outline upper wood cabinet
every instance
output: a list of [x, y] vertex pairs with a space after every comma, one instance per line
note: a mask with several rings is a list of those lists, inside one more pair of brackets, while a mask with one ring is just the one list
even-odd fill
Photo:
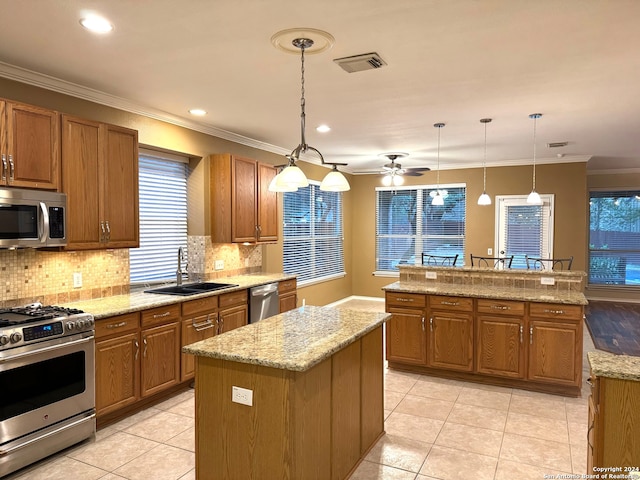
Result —
[[278, 238], [277, 203], [277, 193], [268, 191], [268, 185], [277, 173], [275, 167], [251, 159], [234, 156], [230, 154], [217, 154], [210, 157], [211, 234], [213, 243], [275, 242]]
[[8, 101], [0, 100], [0, 133], [1, 141], [0, 185], [45, 189], [58, 190], [60, 183], [60, 172], [59, 168], [60, 160], [60, 118], [58, 112], [38, 107]]
[[62, 115], [62, 191], [67, 194], [67, 250], [139, 247], [138, 176], [138, 142], [137, 131], [69, 116]]

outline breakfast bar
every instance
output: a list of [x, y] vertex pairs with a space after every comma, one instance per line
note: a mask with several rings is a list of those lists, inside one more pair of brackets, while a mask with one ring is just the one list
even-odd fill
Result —
[[347, 478], [384, 431], [382, 323], [390, 316], [386, 314], [322, 307], [305, 306], [185, 347], [182, 352], [196, 355], [196, 477], [200, 480], [285, 478], [326, 480]]

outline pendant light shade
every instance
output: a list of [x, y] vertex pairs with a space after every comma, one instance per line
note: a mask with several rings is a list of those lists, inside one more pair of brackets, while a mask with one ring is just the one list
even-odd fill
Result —
[[287, 183], [283, 180], [282, 171], [273, 178], [268, 187], [268, 190], [274, 192], [293, 192], [298, 190], [298, 187]]
[[347, 180], [343, 174], [337, 170], [337, 166], [333, 165], [332, 171], [327, 174], [323, 180], [319, 188], [324, 191], [328, 191], [337, 192], [346, 191], [350, 190], [350, 186]]
[[443, 123], [435, 123], [434, 127], [438, 128], [438, 133], [437, 156], [437, 187], [435, 193], [432, 197], [431, 205], [436, 206], [444, 206], [444, 192], [440, 190], [439, 180], [439, 176], [440, 144], [440, 135], [441, 129], [446, 125]]
[[478, 200], [478, 205], [483, 206], [491, 205], [492, 201], [490, 196], [486, 192], [486, 160], [487, 138], [487, 123], [489, 123], [493, 120], [490, 118], [484, 118], [479, 121], [484, 124], [484, 144], [483, 167], [483, 192], [480, 196]]
[[281, 178], [279, 182], [296, 188], [305, 187], [309, 185], [308, 180], [300, 168], [293, 163], [285, 168], [280, 174]]
[[543, 203], [540, 196], [536, 190], [536, 132], [537, 120], [543, 115], [540, 113], [529, 114], [529, 118], [533, 119], [534, 123], [533, 132], [533, 184], [531, 193], [527, 196], [527, 203], [533, 205], [542, 205]]

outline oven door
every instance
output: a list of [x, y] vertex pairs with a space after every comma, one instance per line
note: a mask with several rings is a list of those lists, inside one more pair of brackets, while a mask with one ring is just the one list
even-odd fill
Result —
[[55, 339], [0, 352], [0, 444], [54, 424], [78, 414], [95, 408], [95, 382], [94, 378], [95, 348], [93, 331]]

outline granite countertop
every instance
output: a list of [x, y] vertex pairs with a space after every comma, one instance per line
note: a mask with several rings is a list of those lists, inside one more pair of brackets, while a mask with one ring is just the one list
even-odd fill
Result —
[[534, 289], [503, 287], [478, 285], [439, 283], [426, 283], [399, 281], [381, 288], [385, 291], [411, 293], [458, 296], [507, 300], [511, 300], [582, 305], [587, 305], [588, 303], [583, 293], [575, 291], [565, 291], [561, 292], [541, 291]]
[[183, 347], [182, 351], [191, 354], [294, 371], [305, 371], [373, 330], [389, 318], [389, 314], [325, 307], [305, 306], [220, 335]]
[[588, 352], [588, 358], [593, 374], [600, 377], [606, 377], [627, 380], [640, 381], [640, 357], [624, 355], [616, 355], [608, 352], [598, 351]]
[[96, 320], [113, 316], [164, 306], [176, 304], [195, 299], [242, 290], [261, 285], [296, 278], [296, 275], [276, 274], [250, 274], [245, 275], [217, 278], [210, 281], [233, 284], [238, 286], [210, 292], [186, 296], [145, 293], [141, 291], [134, 293], [113, 296], [64, 304], [65, 307], [76, 308], [92, 314]]

